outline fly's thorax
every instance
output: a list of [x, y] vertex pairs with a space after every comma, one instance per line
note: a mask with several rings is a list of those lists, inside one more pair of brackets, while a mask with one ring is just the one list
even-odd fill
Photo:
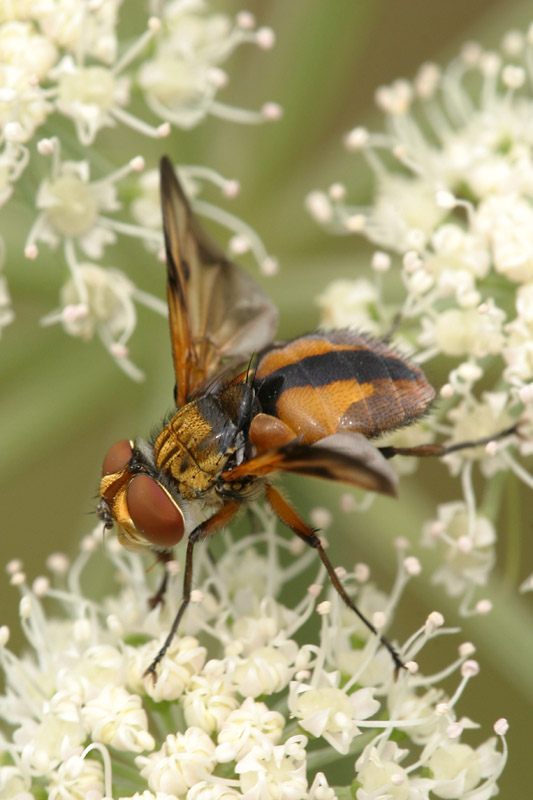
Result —
[[175, 480], [179, 491], [185, 498], [191, 499], [202, 495], [214, 487], [219, 476], [239, 448], [242, 435], [237, 421], [222, 395], [210, 394], [189, 403], [177, 412], [156, 439], [154, 446], [154, 455], [157, 468]]

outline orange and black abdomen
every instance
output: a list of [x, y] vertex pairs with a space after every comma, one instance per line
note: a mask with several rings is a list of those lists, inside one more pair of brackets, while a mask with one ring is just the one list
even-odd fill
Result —
[[279, 418], [309, 445], [338, 431], [351, 430], [372, 437], [409, 423], [424, 413], [436, 393], [418, 367], [405, 360], [386, 345], [362, 334], [350, 331], [339, 331], [323, 334], [311, 334], [272, 348], [260, 356], [255, 373], [254, 388], [263, 412]]

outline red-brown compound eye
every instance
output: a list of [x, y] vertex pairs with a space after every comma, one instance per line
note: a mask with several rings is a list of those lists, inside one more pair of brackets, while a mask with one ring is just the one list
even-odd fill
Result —
[[138, 474], [130, 482], [127, 489], [127, 503], [130, 516], [137, 530], [141, 533], [153, 544], [160, 547], [168, 548], [178, 543], [184, 535], [184, 520], [182, 512], [170, 496], [157, 481], [145, 474]]
[[132, 453], [131, 442], [123, 438], [110, 447], [104, 459], [102, 467], [102, 476], [113, 474], [121, 471], [131, 459]]

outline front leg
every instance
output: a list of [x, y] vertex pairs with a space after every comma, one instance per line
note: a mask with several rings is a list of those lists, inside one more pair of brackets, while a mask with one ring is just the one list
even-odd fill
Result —
[[157, 607], [158, 605], [163, 604], [165, 594], [168, 582], [168, 573], [165, 565], [172, 559], [172, 551], [167, 550], [162, 552], [157, 552], [157, 562], [163, 563], [164, 573], [157, 591], [148, 600], [148, 605], [151, 610]]
[[194, 547], [197, 542], [210, 536], [230, 523], [237, 513], [240, 507], [240, 502], [236, 500], [229, 500], [215, 514], [192, 531], [189, 536], [187, 546], [182, 599], [168, 635], [165, 641], [156, 656], [146, 670], [144, 676], [151, 675], [155, 685], [157, 678], [156, 669], [169, 647], [177, 631], [184, 613], [190, 601], [193, 570], [193, 555]]

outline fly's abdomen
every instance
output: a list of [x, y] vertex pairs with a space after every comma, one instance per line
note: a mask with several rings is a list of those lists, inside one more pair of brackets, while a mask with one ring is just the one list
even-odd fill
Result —
[[352, 430], [371, 437], [409, 423], [424, 413], [434, 396], [434, 391], [419, 368], [403, 359], [386, 345], [354, 332], [344, 331], [327, 334], [314, 334], [300, 338], [265, 353], [259, 360], [255, 375], [254, 386], [262, 411], [279, 418], [308, 444], [341, 430]]

